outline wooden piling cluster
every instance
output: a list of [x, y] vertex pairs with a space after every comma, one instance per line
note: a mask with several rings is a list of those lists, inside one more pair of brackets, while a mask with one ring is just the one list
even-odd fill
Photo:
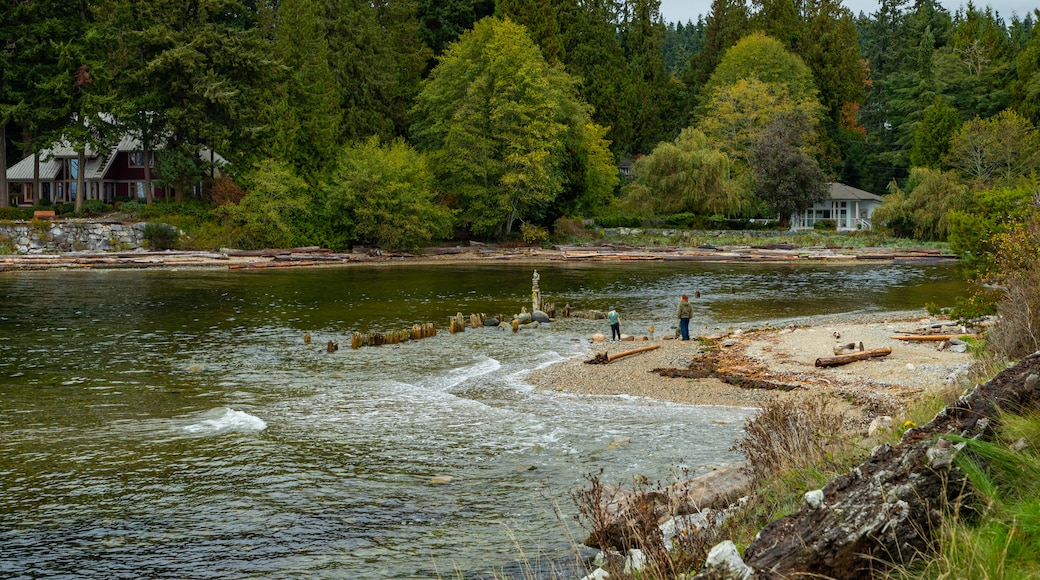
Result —
[[396, 344], [410, 340], [418, 340], [436, 335], [436, 330], [432, 322], [414, 324], [410, 329], [399, 330], [382, 333], [377, 332], [364, 334], [359, 332], [353, 332], [351, 344], [352, 349], [357, 349], [363, 346], [379, 346], [389, 344]]

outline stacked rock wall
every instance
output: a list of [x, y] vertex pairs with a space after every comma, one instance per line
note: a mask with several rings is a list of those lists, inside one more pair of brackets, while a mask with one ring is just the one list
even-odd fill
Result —
[[71, 222], [52, 222], [35, 221], [31, 222], [11, 222], [0, 225], [0, 249], [20, 254], [44, 254], [75, 251], [130, 251], [140, 249], [144, 244], [143, 231], [145, 223], [126, 224], [121, 223]]

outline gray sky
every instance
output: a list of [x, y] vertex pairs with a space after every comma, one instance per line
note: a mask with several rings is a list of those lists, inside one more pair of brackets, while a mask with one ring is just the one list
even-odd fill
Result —
[[[679, 22], [696, 21], [699, 14], [706, 16], [710, 13], [711, 0], [661, 0], [661, 14], [666, 22]], [[1021, 19], [1040, 6], [1040, 0], [993, 0], [988, 2], [984, 0], [977, 0], [973, 3], [978, 7], [992, 6], [1008, 23], [1011, 19], [1012, 13], [1017, 13]], [[844, 0], [844, 4], [856, 15], [861, 11], [869, 15], [877, 10], [879, 3], [875, 0]], [[947, 8], [951, 13], [967, 4], [967, 0], [940, 0], [940, 4]]]

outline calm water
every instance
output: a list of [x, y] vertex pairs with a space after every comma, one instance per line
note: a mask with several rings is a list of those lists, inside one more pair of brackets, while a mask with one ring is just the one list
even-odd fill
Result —
[[[527, 370], [590, 352], [583, 339], [607, 329], [605, 321], [570, 320], [519, 333], [487, 328], [449, 336], [445, 320], [456, 312], [514, 313], [530, 302], [532, 266], [403, 267], [237, 272], [99, 271], [0, 274], [0, 578], [470, 578], [519, 575], [521, 549], [533, 565], [564, 567], [583, 533], [571, 518], [575, 508], [567, 495], [602, 467], [606, 481], [628, 481], [637, 473], [668, 482], [684, 468], [695, 474], [740, 458], [729, 450], [751, 409], [670, 405], [631, 398], [586, 398], [535, 393], [523, 380]], [[822, 266], [635, 263], [537, 266], [544, 300], [579, 308], [620, 308], [627, 333], [669, 328], [678, 294], [698, 290], [696, 324], [732, 326], [860, 312], [919, 309], [928, 301], [947, 306], [964, 287], [951, 266]], [[433, 320], [442, 334], [424, 341], [351, 351], [351, 331], [384, 331]], [[325, 353], [327, 340], [340, 342], [340, 352]], [[431, 485], [433, 476], [451, 476], [449, 484]]]

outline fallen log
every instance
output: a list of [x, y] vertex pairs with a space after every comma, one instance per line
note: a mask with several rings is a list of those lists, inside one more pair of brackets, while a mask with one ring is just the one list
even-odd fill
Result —
[[815, 362], [815, 367], [825, 367], [838, 366], [861, 360], [886, 356], [892, 352], [892, 348], [887, 347], [874, 349], [835, 356], [817, 358]]
[[969, 334], [951, 334], [919, 335], [897, 335], [890, 337], [893, 339], [907, 341], [934, 341], [936, 342], [948, 340], [955, 338], [959, 339], [964, 338], [976, 338], [980, 335], [968, 333]]
[[607, 364], [623, 357], [653, 350], [660, 348], [660, 345], [650, 345], [611, 355], [607, 353], [598, 354], [591, 359], [584, 362], [587, 364]]
[[[744, 560], [756, 573], [755, 578], [833, 578], [839, 580], [885, 577], [891, 565], [906, 569], [919, 564], [941, 544], [942, 525], [937, 516], [949, 510], [958, 518], [978, 517], [966, 495], [970, 493], [963, 471], [951, 460], [956, 449], [940, 436], [951, 434], [993, 443], [1005, 413], [1027, 414], [1035, 412], [1040, 402], [1040, 355], [1034, 354], [973, 389], [939, 412], [928, 424], [908, 430], [897, 444], [881, 443], [863, 463], [826, 484], [813, 502], [806, 501], [798, 511], [762, 528], [744, 551]], [[718, 578], [706, 573], [695, 578]]]
[[316, 262], [310, 261], [299, 261], [297, 262], [264, 262], [241, 264], [230, 264], [228, 267], [229, 270], [253, 269], [276, 268], [301, 267], [310, 266], [314, 266]]

